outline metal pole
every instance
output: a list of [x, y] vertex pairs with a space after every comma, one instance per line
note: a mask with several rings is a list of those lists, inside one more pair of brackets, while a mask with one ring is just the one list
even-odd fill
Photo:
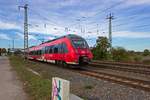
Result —
[[114, 16], [112, 16], [111, 12], [107, 18], [109, 21], [109, 38], [110, 48], [110, 52], [111, 54], [112, 46], [112, 21], [114, 18]]
[[99, 31], [98, 27], [99, 27], [97, 23], [97, 35], [99, 35]]
[[25, 4], [24, 9], [25, 10], [24, 13], [24, 35], [25, 45], [24, 49], [26, 50], [25, 55], [25, 57], [29, 58], [28, 57], [28, 51], [29, 53], [28, 46], [28, 15], [27, 14], [28, 6], [29, 5]]
[[14, 37], [12, 41], [13, 45], [13, 51], [14, 49]]
[[29, 53], [28, 44], [28, 10], [27, 12], [28, 8], [28, 5], [26, 4], [23, 6], [19, 6], [19, 8], [24, 8], [24, 57], [26, 58], [27, 57], [28, 59], [28, 51]]

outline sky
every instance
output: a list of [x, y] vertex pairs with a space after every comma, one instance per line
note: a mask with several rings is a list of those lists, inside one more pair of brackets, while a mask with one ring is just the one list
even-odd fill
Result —
[[112, 21], [112, 43], [113, 47], [123, 47], [129, 50], [142, 51], [145, 49], [150, 49], [150, 12], [149, 14], [150, 8], [150, 0], [0, 0], [0, 47], [8, 48], [12, 48], [12, 42], [14, 39], [16, 48], [23, 48], [23, 42], [24, 34], [23, 30], [24, 18], [24, 9], [18, 9], [18, 6], [23, 6], [28, 3], [28, 18], [29, 40], [29, 46], [32, 46], [40, 44], [42, 40], [46, 41], [68, 34], [76, 34], [81, 36], [86, 39], [89, 45], [93, 47], [96, 43], [97, 36], [104, 36], [108, 37], [108, 28], [109, 22], [107, 18], [110, 13], [112, 14], [114, 18]]

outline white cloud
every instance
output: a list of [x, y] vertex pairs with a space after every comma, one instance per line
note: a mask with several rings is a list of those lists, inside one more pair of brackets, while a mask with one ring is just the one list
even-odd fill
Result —
[[[32, 12], [29, 8], [29, 23], [32, 23], [33, 25], [36, 23], [41, 23], [37, 25], [41, 26], [39, 27], [30, 27], [29, 25], [29, 33], [35, 33], [48, 34], [52, 35], [59, 36], [65, 35], [71, 33], [80, 35], [86, 38], [91, 38], [99, 36], [97, 35], [108, 36], [108, 33], [105, 33], [97, 34], [96, 31], [91, 33], [81, 33], [79, 28], [77, 28], [69, 26], [71, 29], [71, 31], [67, 32], [65, 32], [65, 26], [72, 25], [75, 21], [76, 23], [76, 18], [85, 16], [91, 17], [93, 18], [85, 21], [89, 22], [93, 22], [91, 21], [94, 20], [96, 24], [101, 22], [103, 24], [98, 26], [103, 27], [107, 26], [106, 25], [106, 24], [99, 21], [102, 20], [100, 19], [108, 21], [104, 18], [101, 18], [101, 17], [97, 20], [98, 19], [95, 19], [97, 13], [104, 9], [109, 8], [109, 6], [115, 3], [115, 2], [119, 2], [122, 0], [113, 1], [115, 0], [107, 0], [103, 1], [99, 0], [84, 0], [86, 1], [78, 0], [64, 0], [60, 1], [60, 0], [55, 2], [51, 2], [48, 0], [42, 0], [44, 1], [39, 0], [35, 3], [32, 1], [28, 1], [29, 3], [29, 7], [32, 9], [36, 10], [40, 12], [41, 16], [40, 15], [34, 16], [35, 14], [37, 12]], [[133, 34], [133, 36], [134, 38], [136, 33], [137, 36], [136, 37], [147, 37], [147, 33], [138, 33], [134, 32], [123, 31], [121, 32], [112, 33], [114, 37], [128, 37]], [[0, 29], [13, 29], [24, 30], [22, 29], [24, 28], [19, 25], [24, 25], [11, 22], [4, 22], [0, 21]], [[126, 3], [124, 3], [120, 6], [126, 6], [126, 5], [130, 6], [131, 5], [150, 4], [150, 0], [126, 0]], [[54, 26], [52, 25], [47, 25], [47, 27], [45, 29], [43, 24], [47, 22], [48, 23], [49, 21], [44, 18], [40, 17], [43, 16], [55, 22], [60, 24]], [[86, 29], [87, 27], [87, 29], [94, 26], [95, 29], [96, 27], [96, 25], [90, 24], [87, 23]], [[71, 6], [71, 8], [69, 9], [64, 9], [67, 11], [60, 13], [59, 11], [64, 10], [62, 9], [69, 6]], [[30, 34], [29, 39], [35, 39], [37, 38], [32, 35], [31, 36]], [[23, 40], [23, 36], [24, 37], [22, 33], [17, 33]], [[88, 5], [90, 9], [84, 10], [86, 9], [81, 9], [83, 8]], [[80, 9], [72, 9], [72, 7], [80, 7]], [[40, 4], [41, 6], [42, 7], [37, 6], [37, 2], [39, 6]], [[102, 3], [102, 7], [98, 5]], [[57, 14], [52, 15], [51, 12]], [[101, 14], [99, 15], [101, 16], [106, 16], [102, 14]], [[51, 5], [55, 8], [53, 8], [50, 6], [48, 5]], [[116, 9], [119, 9], [117, 5]], [[57, 12], [58, 8], [60, 10]], [[64, 17], [59, 17], [62, 15]], [[47, 37], [50, 39], [51, 39], [51, 37]], [[103, 32], [102, 30], [99, 31]], [[52, 9], [56, 8], [55, 9], [55, 10]], [[22, 17], [24, 16], [22, 15], [21, 15]], [[89, 30], [92, 31], [92, 30], [93, 29]], [[34, 5], [36, 6], [31, 6]], [[56, 27], [56, 31], [55, 29]]]
[[82, 2], [79, 1], [81, 0], [63, 0], [62, 2], [58, 2], [58, 5], [63, 6], [71, 6], [76, 5]]
[[127, 4], [130, 5], [137, 5], [146, 4], [150, 4], [150, 0], [127, 0]]
[[[150, 31], [149, 33], [147, 32], [137, 32], [123, 31], [116, 31], [118, 32], [113, 32], [112, 35], [113, 37], [122, 38], [150, 38]], [[79, 35], [87, 39], [93, 38], [97, 38], [99, 36], [103, 36], [108, 37], [108, 32], [102, 33], [97, 34], [96, 30], [95, 32], [82, 34]]]
[[[16, 39], [24, 39], [24, 34], [22, 33], [17, 32], [16, 35], [17, 33], [18, 38]], [[29, 40], [37, 40], [36, 37], [32, 36], [34, 35], [29, 35]]]
[[30, 27], [29, 29], [29, 33], [36, 33], [50, 35], [57, 35], [55, 36], [59, 35], [58, 36], [62, 34], [63, 32], [64, 34], [65, 28], [66, 27], [57, 26], [49, 25], [47, 24], [45, 28], [43, 25], [44, 24], [39, 24], [39, 27]]
[[22, 28], [15, 23], [7, 22], [6, 22], [0, 21], [0, 29], [20, 29]]
[[10, 37], [7, 35], [3, 33], [0, 33], [0, 39], [9, 40], [10, 40]]
[[137, 32], [123, 31], [119, 31], [117, 32], [113, 32], [113, 37], [118, 37], [131, 38], [150, 38], [150, 31], [149, 33], [147, 32]]

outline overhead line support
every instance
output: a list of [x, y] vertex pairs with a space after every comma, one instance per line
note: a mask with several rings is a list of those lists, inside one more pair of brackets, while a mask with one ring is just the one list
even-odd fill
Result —
[[110, 54], [112, 50], [112, 21], [114, 18], [114, 17], [110, 12], [109, 17], [108, 15], [106, 19], [110, 20], [109, 21], [109, 37], [110, 49]]
[[21, 7], [22, 8], [24, 9], [24, 57], [26, 58], [27, 57], [28, 59], [28, 54], [29, 50], [28, 45], [28, 4], [23, 5], [25, 6], [19, 6], [19, 11]]

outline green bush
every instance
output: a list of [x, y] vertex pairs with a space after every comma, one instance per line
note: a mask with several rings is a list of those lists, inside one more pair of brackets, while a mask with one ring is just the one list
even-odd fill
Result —
[[95, 42], [97, 42], [96, 47], [95, 46], [92, 50], [93, 56], [94, 54], [94, 59], [99, 60], [107, 60], [109, 56], [108, 55], [108, 51], [107, 51], [110, 46], [109, 42], [107, 38], [108, 37], [98, 37], [97, 41]]
[[129, 54], [125, 49], [121, 47], [116, 47], [118, 48], [113, 48], [112, 50], [113, 60], [116, 61], [123, 61], [127, 62], [131, 61], [131, 58]]
[[145, 49], [143, 53], [143, 56], [147, 56], [150, 55], [150, 51], [147, 49]]
[[134, 58], [134, 62], [141, 62], [142, 61], [142, 57], [139, 55], [135, 55]]

